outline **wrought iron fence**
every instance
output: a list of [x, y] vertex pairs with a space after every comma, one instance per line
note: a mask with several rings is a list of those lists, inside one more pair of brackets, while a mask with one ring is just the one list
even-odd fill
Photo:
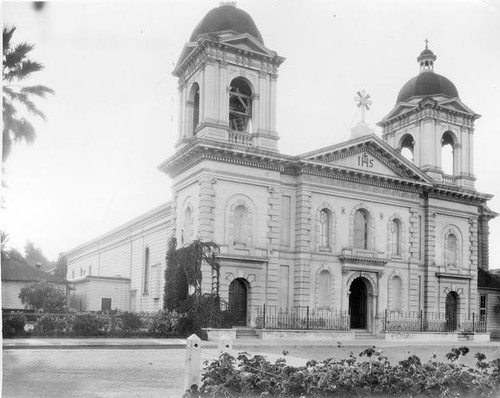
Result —
[[481, 316], [474, 313], [469, 315], [467, 314], [453, 315], [442, 313], [418, 311], [395, 311], [385, 310], [384, 323], [384, 331], [410, 331], [433, 332], [451, 332], [455, 331], [467, 333], [472, 332], [482, 333], [486, 332], [487, 320], [485, 315]]
[[350, 330], [350, 317], [347, 311], [327, 309], [322, 309], [306, 307], [297, 307], [287, 308], [263, 305], [255, 308], [256, 320], [256, 324], [257, 328], [268, 329], [307, 330], [328, 330], [345, 331]]

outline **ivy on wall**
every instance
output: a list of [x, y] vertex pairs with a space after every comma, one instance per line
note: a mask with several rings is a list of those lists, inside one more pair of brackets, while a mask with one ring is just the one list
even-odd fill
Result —
[[165, 272], [164, 309], [171, 310], [179, 310], [184, 303], [188, 300], [189, 294], [189, 285], [194, 288], [193, 299], [199, 299], [202, 295], [201, 287], [202, 279], [201, 267], [205, 263], [211, 267], [213, 276], [212, 285], [212, 294], [219, 299], [220, 264], [217, 255], [219, 248], [217, 244], [213, 242], [203, 242], [199, 239], [195, 240], [187, 246], [177, 249], [177, 241], [174, 236], [169, 240], [166, 261], [167, 266]]

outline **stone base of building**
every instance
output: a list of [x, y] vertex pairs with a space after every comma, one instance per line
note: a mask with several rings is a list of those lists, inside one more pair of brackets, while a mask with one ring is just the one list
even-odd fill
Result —
[[271, 330], [261, 329], [260, 334], [262, 340], [277, 340], [281, 339], [286, 340], [315, 341], [330, 341], [335, 342], [339, 341], [352, 340], [356, 337], [353, 331], [327, 331], [319, 330], [321, 331], [303, 330]]
[[461, 341], [490, 342], [490, 333], [471, 333], [464, 336], [468, 339], [466, 340], [459, 339], [465, 334], [453, 332], [436, 332], [432, 333], [426, 332], [409, 332], [396, 331], [392, 332], [384, 332], [379, 336], [388, 341], [404, 341], [425, 342], [429, 343], [434, 342], [456, 342]]

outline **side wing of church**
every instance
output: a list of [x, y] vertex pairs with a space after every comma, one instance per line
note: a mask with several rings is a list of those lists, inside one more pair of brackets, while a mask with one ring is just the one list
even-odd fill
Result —
[[[172, 179], [172, 201], [105, 235], [66, 253], [68, 260], [68, 279], [75, 283], [73, 307], [85, 310], [113, 309], [151, 311], [162, 308], [165, 261], [168, 237], [175, 236], [182, 245], [198, 238], [220, 245], [220, 295], [232, 310], [234, 326], [259, 326], [258, 315], [265, 306], [269, 312], [322, 311], [345, 321], [347, 329], [364, 329], [376, 335], [402, 316], [442, 320], [450, 331], [479, 318], [478, 268], [488, 269], [488, 221], [497, 215], [486, 206], [491, 197], [474, 189], [473, 154], [474, 120], [480, 117], [462, 102], [452, 81], [434, 72], [435, 55], [427, 48], [419, 55], [420, 73], [402, 87], [393, 110], [381, 121], [382, 139], [359, 124], [349, 141], [293, 157], [279, 153], [276, 112], [278, 69], [285, 60], [266, 46], [251, 16], [232, 5], [223, 5], [210, 11], [194, 30], [173, 71], [179, 82], [180, 120], [175, 154], [158, 167]], [[212, 277], [209, 267], [203, 270], [203, 291], [211, 292]], [[450, 170], [443, 169], [443, 153], [451, 152]]]

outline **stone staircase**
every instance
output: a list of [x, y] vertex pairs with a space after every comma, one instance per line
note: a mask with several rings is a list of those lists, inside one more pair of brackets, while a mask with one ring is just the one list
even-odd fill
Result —
[[355, 340], [366, 340], [375, 339], [375, 336], [370, 332], [366, 329], [352, 329], [352, 332], [353, 330], [355, 336]]
[[239, 340], [246, 340], [259, 339], [259, 335], [257, 333], [255, 329], [249, 328], [237, 328], [236, 331], [236, 339]]

